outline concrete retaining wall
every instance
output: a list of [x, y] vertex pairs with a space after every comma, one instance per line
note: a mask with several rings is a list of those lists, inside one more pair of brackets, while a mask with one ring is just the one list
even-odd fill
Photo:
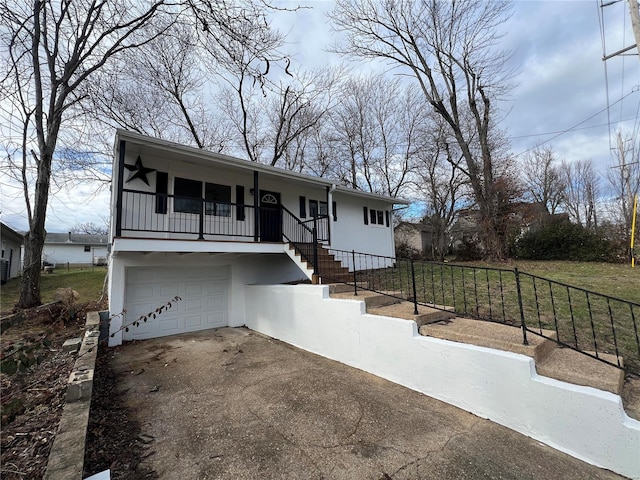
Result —
[[85, 332], [75, 364], [68, 381], [66, 402], [53, 445], [50, 452], [44, 479], [49, 480], [67, 480], [82, 479], [87, 428], [89, 417], [95, 364], [100, 336], [100, 326], [101, 320], [99, 312], [88, 312], [85, 327]]
[[584, 461], [632, 478], [640, 478], [640, 422], [627, 416], [619, 396], [589, 387], [577, 386], [537, 375], [533, 359], [526, 356], [418, 335], [416, 322], [366, 314], [363, 301], [330, 299], [327, 286], [299, 285], [252, 286], [246, 287], [246, 326], [252, 329], [303, 349], [366, 371], [448, 403], [512, 429]]

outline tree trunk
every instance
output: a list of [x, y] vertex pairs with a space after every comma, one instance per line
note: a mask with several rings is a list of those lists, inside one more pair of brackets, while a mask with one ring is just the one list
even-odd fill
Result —
[[25, 239], [24, 267], [21, 282], [20, 295], [17, 307], [22, 308], [34, 307], [41, 304], [40, 289], [42, 255], [46, 233], [45, 228], [45, 223], [49, 192], [52, 156], [50, 148], [42, 148], [46, 152], [42, 155], [38, 168], [38, 179], [36, 183], [33, 214], [30, 224], [30, 229]]

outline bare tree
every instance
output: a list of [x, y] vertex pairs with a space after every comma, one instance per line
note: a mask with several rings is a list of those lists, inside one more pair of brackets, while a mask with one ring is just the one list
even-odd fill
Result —
[[566, 186], [566, 192], [563, 203], [564, 208], [574, 222], [582, 225], [591, 230], [597, 229], [598, 225], [597, 207], [599, 202], [599, 179], [595, 171], [591, 160], [581, 160], [574, 162], [569, 162], [563, 161], [561, 165], [561, 170], [564, 182]]
[[96, 224], [92, 222], [82, 223], [74, 225], [71, 229], [72, 233], [88, 234], [95, 235], [107, 235], [109, 232], [109, 223], [107, 218], [106, 222], [101, 225]]
[[556, 213], [564, 198], [566, 186], [565, 180], [561, 174], [559, 160], [556, 156], [551, 147], [537, 148], [527, 154], [522, 164], [523, 178], [528, 195], [532, 201], [537, 202], [544, 206], [547, 212], [552, 215]]
[[221, 150], [229, 139], [218, 119], [212, 114], [211, 101], [207, 101], [209, 83], [202, 65], [196, 33], [193, 26], [182, 22], [174, 22], [162, 29], [164, 33], [111, 65], [95, 81], [85, 84], [87, 95], [87, 113], [97, 120], [112, 126], [119, 127], [160, 138], [214, 150]]
[[617, 147], [614, 163], [607, 172], [606, 176], [613, 195], [611, 212], [614, 222], [621, 227], [621, 232], [624, 237], [624, 244], [630, 248], [630, 240], [632, 224], [633, 206], [634, 198], [640, 194], [640, 139], [628, 133], [617, 132]]
[[429, 226], [431, 231], [431, 258], [442, 261], [447, 252], [449, 241], [449, 231], [455, 220], [458, 209], [469, 202], [464, 200], [468, 192], [465, 176], [460, 168], [463, 158], [458, 149], [455, 140], [448, 135], [448, 129], [441, 118], [437, 120], [425, 135], [429, 140], [429, 147], [419, 154], [416, 172], [417, 188], [425, 202], [425, 213], [422, 222]]
[[[75, 2], [64, 0], [47, 2], [39, 0], [27, 3], [4, 0], [0, 3], [0, 32], [5, 56], [8, 60], [2, 79], [2, 94], [8, 98], [12, 108], [8, 113], [8, 121], [12, 132], [18, 132], [21, 139], [21, 169], [30, 230], [25, 238], [24, 268], [21, 283], [19, 307], [27, 307], [40, 304], [40, 264], [45, 235], [45, 220], [60, 131], [64, 123], [74, 123], [74, 109], [81, 99], [78, 95], [82, 86], [112, 58], [130, 49], [136, 48], [150, 40], [146, 30], [151, 21], [159, 15], [164, 4], [163, 0], [148, 2], [141, 8], [139, 3], [126, 0], [91, 2]], [[33, 171], [34, 183], [29, 177]]]
[[382, 75], [365, 78], [351, 78], [344, 82], [337, 105], [331, 113], [331, 125], [334, 131], [333, 138], [340, 153], [334, 170], [341, 182], [353, 188], [397, 197], [404, 191], [415, 168], [418, 153], [426, 148], [425, 125], [430, 121], [426, 107], [417, 94], [415, 87], [403, 85], [398, 79], [390, 79]]
[[496, 49], [500, 28], [510, 14], [510, 3], [504, 1], [482, 2], [467, 0], [451, 2], [432, 0], [390, 0], [382, 3], [372, 0], [338, 0], [332, 16], [337, 29], [347, 32], [346, 45], [337, 47], [337, 51], [361, 59], [379, 59], [387, 62], [416, 79], [428, 103], [446, 121], [465, 161], [465, 167], [482, 219], [484, 243], [487, 254], [494, 257], [506, 256], [507, 245], [506, 238], [500, 234], [494, 160], [491, 145], [491, 133], [495, 128], [493, 121], [495, 110], [494, 102], [505, 92], [511, 72], [506, 69], [507, 53]]

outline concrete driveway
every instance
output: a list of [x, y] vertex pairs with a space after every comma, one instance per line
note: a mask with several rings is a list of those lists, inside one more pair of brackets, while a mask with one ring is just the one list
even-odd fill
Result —
[[121, 377], [120, 385], [129, 407], [148, 437], [150, 454], [146, 460], [162, 479], [436, 479], [580, 479], [623, 478], [589, 465], [522, 435], [449, 405], [374, 376], [268, 338], [246, 329], [221, 328], [197, 333], [131, 343], [113, 349], [112, 364]]

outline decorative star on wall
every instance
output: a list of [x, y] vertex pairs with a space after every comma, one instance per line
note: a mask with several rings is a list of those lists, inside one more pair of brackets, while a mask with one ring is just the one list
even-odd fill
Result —
[[147, 174], [155, 171], [155, 169], [147, 168], [143, 166], [140, 155], [138, 156], [135, 165], [124, 165], [131, 173], [126, 181], [127, 183], [134, 179], [138, 178], [145, 182], [148, 186], [150, 185], [147, 176]]

